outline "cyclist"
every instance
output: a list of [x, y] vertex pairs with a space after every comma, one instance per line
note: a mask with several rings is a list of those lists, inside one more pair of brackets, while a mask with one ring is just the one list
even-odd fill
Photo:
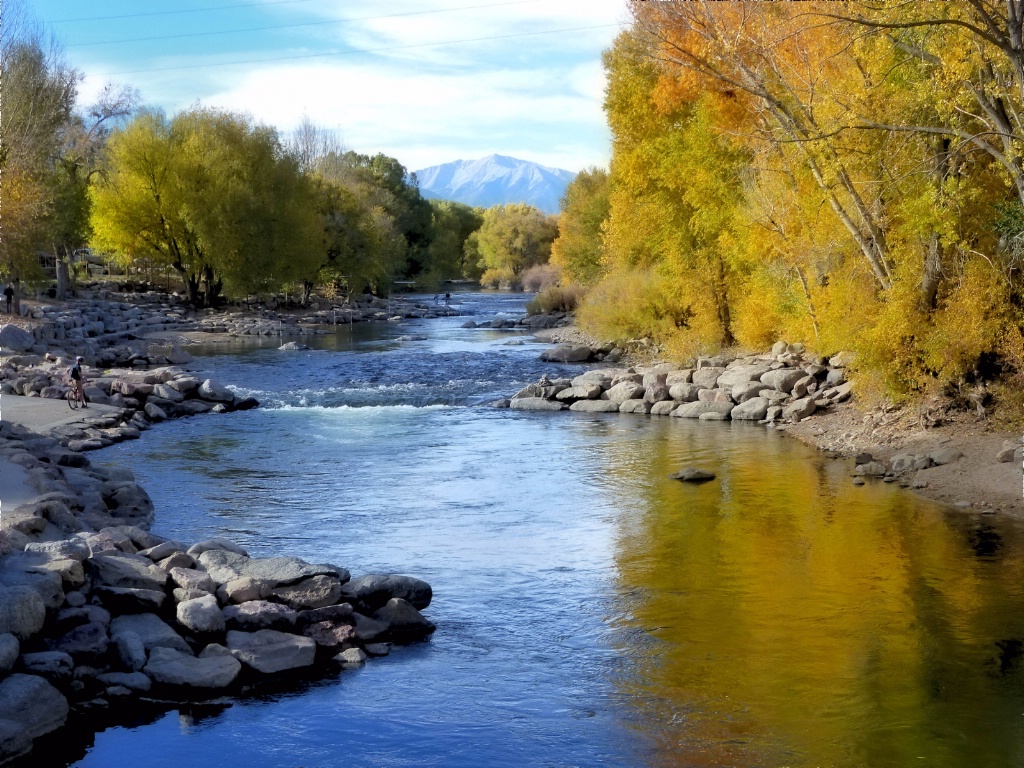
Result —
[[68, 374], [72, 388], [73, 396], [78, 399], [83, 408], [88, 406], [85, 398], [83, 378], [81, 367], [84, 361], [83, 357], [80, 356], [76, 358], [74, 365], [70, 367]]

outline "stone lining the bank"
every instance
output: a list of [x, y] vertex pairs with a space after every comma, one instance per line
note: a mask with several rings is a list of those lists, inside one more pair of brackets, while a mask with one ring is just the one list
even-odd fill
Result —
[[429, 635], [435, 626], [419, 612], [430, 604], [433, 591], [425, 581], [402, 575], [370, 575], [352, 580], [347, 569], [329, 564], [316, 564], [292, 557], [254, 558], [229, 540], [213, 539], [188, 546], [148, 532], [154, 513], [151, 500], [127, 469], [94, 467], [84, 455], [70, 452], [52, 439], [0, 421], [0, 456], [26, 469], [31, 482], [44, 494], [0, 515], [0, 765], [32, 750], [32, 741], [62, 727], [69, 717], [113, 710], [139, 696], [160, 700], [201, 699], [233, 691], [261, 676], [360, 664], [369, 656], [387, 655], [391, 643], [416, 641]]
[[[24, 305], [23, 312], [31, 327], [27, 330], [13, 324], [0, 328], [0, 348], [7, 352], [45, 354], [49, 348], [58, 347], [74, 355], [82, 355], [99, 365], [129, 364], [147, 355], [131, 342], [152, 333], [171, 331], [189, 332], [197, 331], [241, 337], [258, 336], [292, 336], [330, 333], [326, 326], [372, 321], [382, 321], [459, 315], [453, 307], [413, 301], [400, 297], [384, 299], [364, 295], [346, 302], [314, 301], [309, 310], [288, 312], [265, 309], [252, 310], [236, 308], [195, 310], [181, 298], [155, 292], [117, 294], [103, 292], [96, 296], [68, 300], [60, 304]], [[157, 359], [156, 364], [167, 362]]]

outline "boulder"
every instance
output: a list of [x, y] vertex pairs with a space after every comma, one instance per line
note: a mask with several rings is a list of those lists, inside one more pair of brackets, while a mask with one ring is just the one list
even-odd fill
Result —
[[956, 448], [948, 447], [941, 448], [932, 452], [928, 455], [932, 463], [939, 466], [952, 463], [958, 460], [964, 456], [963, 452]]
[[432, 588], [427, 582], [410, 576], [394, 574], [370, 574], [352, 580], [345, 586], [344, 595], [346, 600], [359, 605], [371, 612], [384, 606], [391, 598], [400, 598], [421, 611], [430, 605], [432, 598]]
[[32, 750], [32, 740], [19, 723], [4, 717], [0, 719], [0, 764], [5, 764], [9, 761], [27, 754]]
[[734, 385], [730, 392], [732, 399], [737, 403], [741, 403], [760, 396], [760, 392], [765, 386], [759, 381], [751, 381]]
[[166, 585], [168, 574], [145, 557], [123, 553], [105, 553], [91, 557], [85, 561], [87, 570], [93, 579], [94, 583], [109, 587], [161, 591]]
[[724, 390], [715, 388], [717, 389], [703, 389], [698, 392], [698, 399], [700, 402], [711, 403], [732, 404], [733, 402], [728, 390]]
[[221, 610], [228, 629], [248, 631], [254, 631], [262, 629], [273, 629], [285, 631], [291, 630], [295, 625], [298, 617], [294, 610], [284, 605], [261, 600], [252, 600], [241, 604], [228, 606]]
[[375, 620], [387, 625], [388, 629], [387, 634], [391, 637], [402, 640], [415, 639], [426, 636], [435, 630], [435, 625], [427, 619], [413, 606], [402, 598], [391, 598], [385, 605], [372, 615]]
[[844, 384], [846, 381], [845, 370], [842, 368], [834, 368], [829, 370], [826, 376], [826, 384], [829, 386], [838, 386]]
[[184, 547], [177, 542], [167, 541], [142, 550], [136, 554], [144, 556], [157, 563], [179, 553], [184, 553]]
[[229, 581], [217, 588], [217, 595], [226, 603], [242, 603], [259, 600], [269, 597], [274, 588], [273, 582], [263, 580], [258, 580], [247, 576], [243, 576]]
[[682, 369], [680, 370], [671, 371], [666, 374], [666, 385], [671, 387], [677, 384], [688, 383], [692, 382], [693, 369]]
[[783, 408], [783, 417], [792, 421], [797, 422], [811, 415], [815, 412], [817, 406], [812, 398], [808, 397], [793, 401], [794, 402]]
[[10, 633], [0, 634], [0, 677], [13, 669], [15, 663], [20, 653], [20, 643], [17, 637]]
[[178, 603], [176, 610], [176, 617], [179, 624], [194, 632], [201, 633], [209, 633], [225, 631], [225, 618], [217, 601], [213, 595], [188, 600]]
[[679, 480], [683, 482], [690, 482], [697, 483], [709, 481], [715, 479], [716, 475], [712, 472], [691, 467], [687, 467], [669, 475], [669, 479]]
[[388, 643], [372, 643], [364, 645], [364, 649], [367, 655], [380, 657], [389, 655], [390, 647]]
[[39, 675], [56, 684], [62, 684], [70, 680], [74, 671], [74, 662], [71, 656], [66, 653], [57, 651], [47, 651], [23, 654], [20, 660], [21, 670], [27, 673]]
[[207, 592], [212, 593], [216, 590], [216, 585], [213, 580], [207, 572], [176, 567], [169, 570], [169, 574], [174, 583], [183, 589], [200, 590]]
[[739, 385], [747, 384], [751, 382], [759, 381], [761, 376], [768, 372], [770, 368], [768, 364], [752, 364], [750, 365], [740, 365], [727, 369], [718, 377], [717, 386], [724, 389], [731, 389]]
[[206, 647], [199, 657], [170, 648], [158, 647], [153, 649], [145, 666], [143, 672], [155, 682], [168, 685], [202, 689], [217, 689], [227, 687], [235, 681], [241, 669], [241, 664], [231, 654], [211, 652], [212, 645]]
[[307, 625], [303, 630], [303, 635], [312, 639], [318, 647], [334, 648], [355, 639], [355, 627], [350, 624], [337, 624], [331, 621], [322, 621]]
[[730, 413], [732, 420], [752, 420], [756, 421], [763, 420], [766, 416], [770, 403], [766, 398], [754, 397], [743, 402], [735, 406]]
[[235, 399], [235, 393], [225, 386], [207, 378], [199, 387], [197, 391], [198, 397], [211, 402], [221, 402], [229, 404], [233, 403]]
[[135, 614], [156, 611], [160, 610], [166, 598], [164, 591], [125, 588], [103, 587], [95, 587], [92, 591], [93, 596], [99, 599], [105, 607], [113, 613], [122, 614]]
[[147, 418], [152, 422], [160, 422], [167, 419], [167, 414], [164, 410], [154, 403], [146, 403], [144, 407], [144, 412]]
[[13, 674], [0, 682], [0, 711], [4, 719], [16, 722], [28, 738], [34, 739], [51, 732], [63, 726], [69, 712], [68, 702], [53, 685], [40, 676], [24, 674]]
[[145, 647], [139, 635], [133, 631], [124, 631], [114, 636], [113, 641], [118, 656], [124, 666], [131, 671], [139, 671], [144, 667], [147, 661], [147, 655]]
[[357, 639], [364, 642], [373, 641], [386, 635], [388, 631], [388, 625], [384, 622], [369, 617], [357, 612], [352, 614]]
[[311, 609], [298, 612], [296, 620], [296, 626], [302, 628], [311, 624], [326, 621], [334, 624], [343, 623], [351, 623], [353, 612], [352, 604], [346, 603], [315, 609]]
[[871, 461], [859, 465], [854, 469], [854, 474], [858, 476], [879, 477], [885, 476], [886, 468], [883, 463], [876, 461]]
[[333, 657], [334, 661], [346, 666], [356, 666], [364, 664], [367, 658], [366, 652], [362, 649], [353, 647], [345, 650]]
[[631, 399], [642, 399], [645, 393], [645, 389], [642, 384], [631, 381], [623, 381], [611, 387], [606, 394], [606, 399], [619, 404]]
[[90, 555], [88, 544], [79, 539], [72, 538], [45, 542], [33, 542], [26, 545], [25, 552], [31, 552], [45, 554], [55, 559], [72, 559], [81, 562]]
[[783, 392], [788, 393], [792, 390], [797, 381], [807, 376], [802, 369], [792, 368], [780, 368], [775, 370], [771, 370], [765, 373], [760, 377], [760, 381], [771, 389]]
[[578, 412], [593, 413], [603, 413], [618, 412], [620, 407], [619, 403], [609, 400], [581, 400], [574, 403], [570, 406], [569, 410]]
[[152, 680], [144, 673], [137, 671], [131, 672], [108, 672], [97, 675], [96, 679], [101, 683], [108, 686], [121, 686], [137, 693], [144, 693], [149, 692], [152, 686]]
[[251, 633], [231, 630], [227, 634], [227, 647], [235, 658], [257, 671], [266, 674], [270, 674], [290, 669], [305, 667], [313, 664], [316, 651], [316, 644], [313, 639], [267, 629]]
[[175, 568], [190, 569], [194, 569], [196, 562], [194, 558], [183, 552], [176, 552], [157, 562], [157, 566], [162, 570], [168, 573]]
[[224, 550], [209, 550], [201, 553], [198, 558], [199, 564], [217, 584], [224, 584], [237, 578], [246, 577], [270, 583], [273, 587], [290, 585], [315, 576], [331, 576], [343, 583], [349, 581], [349, 574], [345, 569], [326, 564], [312, 564], [295, 557], [253, 558]]
[[8, 589], [19, 587], [26, 587], [35, 591], [41, 597], [44, 608], [52, 610], [58, 608], [64, 603], [64, 594], [61, 577], [56, 573], [36, 568], [38, 564], [38, 558], [22, 553], [11, 553], [0, 561], [0, 632], [7, 631], [3, 629], [4, 597]]
[[591, 400], [598, 399], [603, 391], [602, 385], [594, 383], [584, 383], [586, 384], [574, 385], [560, 392], [556, 395], [556, 399], [560, 401], [569, 401], [585, 399]]
[[692, 383], [703, 389], [711, 389], [715, 387], [719, 378], [725, 371], [725, 367], [709, 366], [698, 369], [692, 373]]
[[108, 651], [110, 644], [106, 625], [98, 621], [90, 621], [89, 623], [78, 626], [60, 636], [47, 640], [45, 645], [48, 650], [65, 653], [74, 658], [76, 662], [94, 662], [102, 658]]
[[646, 401], [652, 404], [659, 402], [668, 401], [672, 399], [668, 387], [664, 384], [654, 384], [646, 387], [643, 398]]
[[211, 593], [203, 590], [179, 588], [172, 589], [172, 596], [175, 603], [181, 603], [200, 598], [210, 596]]
[[540, 360], [546, 362], [558, 362], [562, 363], [585, 362], [591, 359], [592, 355], [592, 351], [589, 346], [570, 344], [564, 344], [556, 346], [552, 349], [544, 351], [540, 356]]
[[34, 346], [36, 342], [32, 333], [23, 329], [16, 325], [11, 323], [0, 326], [0, 349], [6, 352], [26, 352], [31, 350]]
[[645, 414], [649, 413], [654, 403], [650, 402], [645, 399], [632, 399], [624, 401], [620, 406], [618, 410], [622, 413], [636, 413]]
[[688, 383], [678, 383], [672, 385], [668, 391], [673, 400], [681, 402], [692, 402], [698, 399], [701, 388], [698, 384]]
[[672, 418], [692, 418], [699, 419], [703, 414], [712, 413], [720, 414], [728, 417], [735, 406], [733, 404], [719, 403], [708, 403], [699, 401], [682, 404], [671, 413]]
[[548, 411], [566, 410], [567, 406], [564, 402], [550, 401], [540, 397], [527, 397], [525, 398], [513, 398], [510, 403], [509, 408], [517, 410]]
[[10, 634], [21, 640], [27, 639], [41, 630], [46, 618], [46, 605], [36, 590], [26, 586], [0, 587], [0, 633]]
[[153, 614], [139, 614], [133, 615], [120, 616], [112, 620], [110, 630], [112, 638], [117, 642], [120, 635], [129, 632], [133, 633], [139, 637], [146, 651], [151, 653], [154, 648], [168, 648], [192, 655], [191, 649], [182, 637], [170, 626], [157, 616]]
[[187, 554], [193, 558], [197, 558], [203, 553], [209, 551], [226, 551], [248, 558], [248, 554], [243, 548], [228, 540], [223, 538], [214, 538], [196, 543], [187, 549]]
[[274, 598], [286, 603], [291, 607], [297, 610], [329, 606], [337, 603], [342, 593], [342, 586], [340, 580], [333, 576], [317, 575], [291, 585], [276, 587], [271, 593]]

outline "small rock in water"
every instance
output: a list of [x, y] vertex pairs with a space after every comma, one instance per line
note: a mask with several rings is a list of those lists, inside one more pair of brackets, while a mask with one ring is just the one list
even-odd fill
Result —
[[293, 342], [288, 342], [282, 345], [278, 348], [281, 351], [297, 351], [308, 350], [311, 348], [301, 343], [291, 341]]
[[866, 484], [866, 482], [863, 477], [854, 477], [852, 481], [853, 485], [858, 486], [862, 486]]
[[712, 480], [716, 477], [714, 473], [705, 470], [689, 467], [676, 472], [668, 476], [670, 479], [674, 479], [686, 482], [703, 482]]

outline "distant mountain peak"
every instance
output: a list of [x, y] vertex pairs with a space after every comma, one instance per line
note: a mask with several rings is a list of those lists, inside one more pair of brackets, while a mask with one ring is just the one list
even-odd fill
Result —
[[525, 202], [549, 213], [557, 213], [566, 187], [576, 174], [572, 172], [497, 154], [475, 160], [460, 160], [415, 171], [421, 192], [426, 198], [445, 199], [486, 208], [494, 205]]

